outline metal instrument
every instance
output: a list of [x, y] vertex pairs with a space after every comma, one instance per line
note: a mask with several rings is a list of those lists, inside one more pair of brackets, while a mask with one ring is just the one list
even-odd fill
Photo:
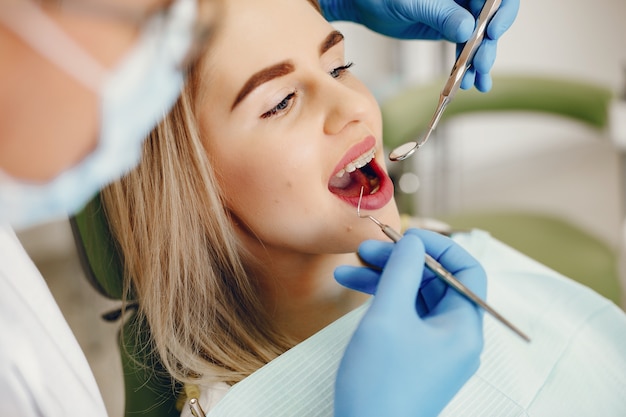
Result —
[[196, 398], [191, 398], [189, 402], [189, 405], [191, 413], [194, 417], [204, 417], [207, 415], [206, 414], [200, 405], [198, 399]]
[[460, 86], [464, 75], [471, 64], [475, 54], [483, 39], [485, 34], [486, 28], [491, 19], [501, 5], [502, 0], [487, 0], [482, 9], [478, 17], [474, 31], [472, 35], [463, 48], [453, 67], [450, 75], [440, 94], [438, 105], [430, 122], [426, 133], [421, 141], [411, 141], [403, 144], [393, 149], [389, 155], [389, 159], [393, 161], [400, 161], [405, 159], [412, 155], [417, 149], [426, 143], [430, 135], [437, 125], [445, 109], [454, 97]]
[[[527, 342], [530, 342], [530, 338], [495, 310], [457, 279], [437, 261], [427, 253], [425, 255], [425, 265], [441, 279], [462, 295], [480, 307], [510, 329]], [[386, 236], [390, 238], [393, 242], [397, 242], [402, 238], [401, 234], [388, 225], [384, 224], [374, 217], [370, 215], [362, 215], [360, 212], [360, 206], [363, 193], [363, 188], [362, 188], [357, 210], [357, 215], [361, 218], [368, 218], [378, 226]]]

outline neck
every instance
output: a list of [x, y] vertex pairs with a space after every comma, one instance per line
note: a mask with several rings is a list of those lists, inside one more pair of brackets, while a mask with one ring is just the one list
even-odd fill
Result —
[[279, 330], [299, 341], [303, 340], [362, 304], [370, 296], [341, 287], [335, 280], [332, 272], [338, 265], [359, 265], [358, 257], [354, 254], [335, 254], [313, 255], [298, 254], [290, 256], [273, 256], [267, 258], [260, 276], [262, 299]]

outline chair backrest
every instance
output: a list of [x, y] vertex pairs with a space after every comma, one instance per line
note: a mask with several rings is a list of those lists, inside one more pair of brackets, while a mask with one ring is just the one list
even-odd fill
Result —
[[[155, 416], [172, 417], [181, 415], [175, 406], [178, 394], [182, 388], [179, 384], [175, 383], [165, 370], [157, 356], [150, 349], [148, 329], [143, 323], [137, 323], [137, 314], [130, 313], [122, 325], [119, 341], [125, 389], [125, 417]], [[87, 279], [100, 294], [109, 298], [121, 300], [123, 293], [123, 277], [124, 271], [122, 259], [109, 228], [99, 195], [97, 195], [81, 212], [69, 219], [71, 225], [79, 257]]]
[[[526, 111], [552, 114], [577, 120], [599, 129], [607, 128], [608, 122], [608, 109], [614, 94], [610, 89], [590, 83], [540, 76], [493, 76], [494, 88], [486, 94], [473, 90], [459, 92], [448, 106], [442, 117], [441, 122], [462, 114], [481, 112]], [[390, 149], [419, 137], [425, 130], [430, 120], [444, 81], [438, 80], [430, 83], [406, 88], [384, 101], [381, 105], [383, 120], [383, 136], [385, 145]]]

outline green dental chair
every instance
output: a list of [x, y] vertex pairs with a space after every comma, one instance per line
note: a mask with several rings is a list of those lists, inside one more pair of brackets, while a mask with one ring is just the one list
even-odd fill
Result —
[[[136, 330], [146, 326], [140, 326], [133, 311], [137, 307], [129, 301], [120, 330], [119, 345], [124, 379], [125, 405], [124, 417], [156, 416], [161, 417], [178, 417], [181, 413], [175, 408], [178, 395], [183, 387], [172, 379], [161, 364], [158, 356], [151, 352], [148, 343], [148, 333]], [[80, 213], [69, 219], [82, 267], [88, 280], [99, 293], [110, 299], [121, 300], [123, 293], [123, 265], [115, 243], [109, 230], [99, 196], [96, 196]], [[107, 321], [119, 320], [121, 315], [118, 310], [102, 316]]]
[[[521, 212], [495, 211], [456, 214], [439, 219], [454, 229], [465, 229], [478, 228], [490, 232], [493, 236], [555, 270], [591, 288], [620, 305], [621, 289], [619, 281], [617, 253], [604, 243], [572, 224], [553, 215]], [[606, 129], [608, 121], [608, 108], [614, 94], [609, 90], [596, 85], [554, 78], [521, 76], [495, 76], [492, 90], [486, 95], [473, 90], [460, 91], [442, 116], [439, 126], [456, 117], [473, 113], [518, 111], [548, 114], [581, 122], [599, 131]], [[422, 136], [429, 122], [444, 81], [436, 80], [435, 82], [406, 89], [381, 103], [384, 131], [383, 135], [385, 146], [389, 149]], [[402, 203], [407, 198], [398, 198], [402, 212], [410, 212], [410, 207], [402, 210]]]
[[[442, 219], [454, 228], [464, 229], [476, 227], [489, 231], [497, 238], [564, 274], [580, 281], [613, 300], [619, 302], [619, 291], [616, 256], [607, 246], [576, 228], [558, 219], [545, 216], [532, 216], [522, 213], [485, 213], [480, 215]], [[552, 79], [519, 77], [501, 78], [495, 77], [493, 91], [485, 95], [470, 91], [460, 92], [444, 115], [443, 123], [454, 115], [476, 111], [529, 110], [552, 113], [577, 119], [601, 129], [607, 122], [606, 109], [612, 94], [605, 89]], [[164, 417], [177, 416], [176, 399], [182, 387], [173, 381], [147, 346], [147, 334], [138, 332], [135, 315], [130, 312], [121, 327], [124, 337], [120, 337], [120, 351], [124, 375], [125, 397], [125, 417], [155, 416]], [[104, 296], [114, 299], [121, 299], [123, 292], [123, 268], [121, 259], [109, 230], [99, 198], [95, 197], [79, 214], [70, 219], [81, 263], [90, 282]], [[435, 83], [410, 89], [382, 103], [385, 145], [390, 148], [419, 136], [428, 122], [443, 83]]]

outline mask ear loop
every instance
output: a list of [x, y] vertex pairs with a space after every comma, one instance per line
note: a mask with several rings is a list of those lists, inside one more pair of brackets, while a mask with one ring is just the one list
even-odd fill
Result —
[[0, 22], [18, 36], [32, 48], [66, 73], [74, 78], [87, 88], [99, 94], [108, 74], [106, 68], [98, 62], [89, 54], [74, 40], [58, 27], [50, 17], [30, 0], [21, 1], [1, 0], [0, 5]]

